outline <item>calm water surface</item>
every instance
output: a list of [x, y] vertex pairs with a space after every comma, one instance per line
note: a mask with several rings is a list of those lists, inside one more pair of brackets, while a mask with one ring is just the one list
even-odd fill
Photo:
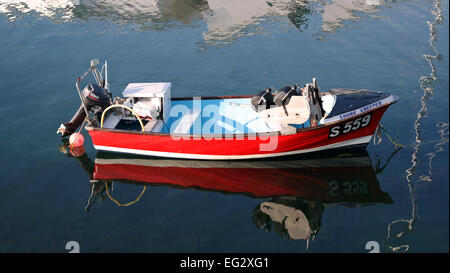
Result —
[[[61, 0], [37, 1], [0, 0], [0, 91], [2, 95], [1, 119], [0, 200], [0, 252], [64, 252], [67, 241], [78, 241], [82, 252], [369, 252], [365, 248], [367, 241], [377, 241], [381, 252], [449, 252], [448, 126], [449, 70], [448, 1], [333, 0], [329, 1], [258, 0], [246, 1], [191, 0], [75, 1]], [[393, 139], [406, 147], [398, 151], [385, 134], [380, 145], [369, 144], [367, 153], [356, 157], [325, 158], [321, 160], [297, 160], [286, 169], [265, 182], [281, 183], [285, 192], [280, 196], [270, 189], [247, 183], [243, 194], [233, 190], [261, 173], [247, 173], [231, 168], [229, 173], [218, 176], [234, 186], [173, 187], [167, 184], [149, 185], [137, 203], [120, 208], [112, 198], [124, 203], [135, 200], [145, 185], [128, 182], [109, 184], [109, 191], [102, 187], [91, 196], [90, 176], [93, 162], [100, 157], [87, 139], [85, 156], [78, 159], [60, 152], [62, 141], [55, 132], [60, 123], [69, 120], [80, 104], [74, 83], [93, 57], [108, 60], [111, 90], [117, 97], [129, 82], [171, 81], [173, 96], [201, 96], [251, 94], [266, 88], [309, 82], [317, 76], [322, 90], [339, 87], [379, 90], [398, 95], [401, 99], [387, 111], [381, 122]], [[306, 226], [315, 231], [315, 236], [303, 236], [295, 224], [280, 220], [287, 211], [302, 212], [306, 218]], [[201, 172], [188, 177], [173, 176], [173, 181], [201, 183], [209, 173]], [[280, 208], [282, 217], [270, 217], [260, 204]], [[349, 186], [346, 181], [359, 181], [369, 188]], [[318, 184], [328, 186], [326, 193], [315, 188]], [[288, 184], [294, 177], [298, 184]], [[332, 165], [320, 165], [325, 161]]]

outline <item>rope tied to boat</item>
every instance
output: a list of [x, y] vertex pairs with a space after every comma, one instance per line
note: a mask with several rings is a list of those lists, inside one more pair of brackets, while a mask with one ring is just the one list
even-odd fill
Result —
[[403, 148], [406, 146], [404, 145], [403, 145], [394, 140], [387, 131], [382, 125], [383, 124], [379, 124], [375, 132], [373, 140], [374, 145], [376, 145], [380, 144], [382, 140], [381, 136], [381, 132], [380, 129], [383, 131], [390, 141], [392, 143], [396, 146], [399, 147]]
[[141, 198], [145, 192], [147, 187], [148, 186], [144, 186], [143, 189], [137, 198], [133, 201], [129, 202], [125, 204], [123, 204], [118, 201], [110, 195], [108, 188], [108, 183], [105, 182], [105, 185], [107, 196], [114, 202], [119, 206], [129, 206], [138, 202]]

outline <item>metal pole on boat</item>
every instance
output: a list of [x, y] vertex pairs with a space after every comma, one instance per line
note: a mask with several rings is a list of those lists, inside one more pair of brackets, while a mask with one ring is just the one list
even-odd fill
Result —
[[81, 80], [79, 77], [76, 82], [76, 88], [78, 93], [83, 106], [84, 110], [86, 114], [86, 120], [88, 121], [89, 125], [92, 125], [92, 121], [90, 120], [89, 113], [86, 106], [82, 96], [82, 94], [78, 84]]
[[313, 80], [313, 87], [316, 89], [318, 89], [317, 80], [318, 79], [314, 77], [312, 80]]
[[106, 59], [105, 62], [105, 88], [110, 92], [109, 88], [108, 73], [108, 65]]
[[[91, 67], [80, 77], [77, 78], [76, 83], [76, 88], [83, 106], [84, 110], [86, 114], [86, 120], [88, 121], [89, 125], [91, 125], [93, 124], [91, 120], [90, 119], [88, 110], [82, 95], [82, 93], [79, 87], [79, 83], [89, 74], [89, 72], [93, 71], [95, 68], [96, 63], [98, 63], [98, 59], [92, 59], [90, 63]], [[95, 77], [95, 72], [94, 75]]]
[[101, 76], [96, 67], [99, 63], [99, 60], [97, 59], [92, 59], [90, 62], [92, 72], [93, 72], [94, 77], [96, 80], [98, 85], [104, 87], [102, 82], [103, 80]]

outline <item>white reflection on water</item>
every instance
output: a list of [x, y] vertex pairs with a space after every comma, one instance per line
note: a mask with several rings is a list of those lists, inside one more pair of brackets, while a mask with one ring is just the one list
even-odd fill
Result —
[[361, 18], [355, 14], [358, 12], [369, 13], [373, 13], [377, 11], [377, 7], [386, 3], [382, 0], [336, 0], [334, 1], [328, 1], [323, 3], [323, 7], [322, 18], [323, 21], [322, 26], [322, 30], [326, 32], [333, 32], [338, 28], [344, 26], [343, 22], [350, 20], [356, 20]]
[[21, 0], [0, 0], [0, 13], [5, 14], [9, 21], [14, 21], [21, 17], [23, 14], [27, 14], [33, 12], [43, 16], [55, 19], [69, 20], [73, 17], [72, 11], [75, 6], [72, 0], [29, 0], [25, 1]]
[[[422, 136], [422, 119], [428, 116], [428, 110], [427, 103], [432, 97], [435, 91], [434, 86], [437, 79], [437, 74], [435, 65], [432, 61], [439, 60], [441, 55], [435, 45], [438, 33], [436, 27], [443, 22], [443, 17], [441, 7], [441, 0], [436, 0], [432, 12], [433, 18], [433, 22], [426, 21], [429, 27], [429, 44], [435, 55], [425, 54], [423, 56], [427, 61], [430, 67], [430, 73], [426, 76], [422, 76], [419, 81], [423, 94], [420, 100], [421, 107], [414, 122], [415, 140], [416, 143], [413, 146], [414, 151], [411, 157], [411, 166], [405, 170], [407, 183], [411, 200], [411, 217], [408, 219], [399, 219], [392, 222], [388, 225], [387, 232], [387, 240], [389, 249], [394, 252], [406, 252], [410, 250], [411, 246], [409, 242], [403, 243], [397, 243], [393, 240], [405, 239], [404, 236], [414, 230], [415, 223], [418, 217], [416, 199], [416, 189], [417, 183], [424, 182], [432, 182], [432, 161], [436, 154], [443, 151], [443, 147], [448, 141], [449, 132], [448, 129], [448, 121], [444, 121], [436, 123], [437, 132], [440, 136], [440, 140], [429, 142], [424, 142]], [[417, 175], [417, 167], [422, 163], [418, 153], [422, 150], [424, 144], [428, 144], [438, 142], [434, 146], [434, 151], [426, 154], [428, 157], [428, 167], [427, 174]], [[395, 233], [392, 229], [396, 229]]]
[[186, 22], [185, 18], [192, 19], [207, 6], [207, 1], [199, 0], [167, 0], [163, 1], [157, 0], [29, 0], [25, 1], [21, 0], [0, 0], [0, 13], [5, 14], [9, 21], [17, 20], [22, 15], [34, 12], [36, 15], [60, 21], [71, 21], [75, 19], [91, 20], [95, 20], [119, 23], [128, 23], [145, 24], [151, 22], [158, 22], [163, 17], [165, 22], [176, 21]]
[[300, 29], [305, 28], [308, 20], [307, 16], [312, 13], [312, 9], [309, 5], [309, 1], [289, 0], [276, 0], [272, 1], [258, 0], [236, 1], [238, 0], [208, 0], [209, 11], [204, 20], [207, 27], [207, 31], [203, 33], [202, 37], [207, 44], [225, 44], [234, 40], [238, 37], [252, 35], [261, 31], [259, 24], [263, 21], [271, 17], [285, 17], [294, 25]]
[[315, 0], [215, 0], [102, 0], [0, 0], [0, 13], [4, 14], [9, 21], [14, 21], [26, 14], [31, 13], [60, 22], [71, 21], [76, 19], [105, 21], [120, 24], [135, 24], [138, 29], [142, 30], [163, 28], [177, 22], [190, 27], [197, 20], [203, 20], [207, 29], [202, 36], [206, 44], [214, 44], [229, 43], [239, 37], [250, 35], [260, 32], [258, 25], [269, 18], [280, 17], [291, 23], [291, 25], [301, 30], [307, 28], [309, 18], [314, 12], [322, 17], [321, 32], [333, 32], [344, 25], [345, 21], [361, 19], [355, 13], [373, 13], [379, 10], [378, 7], [386, 4], [384, 0], [335, 0], [331, 1]]

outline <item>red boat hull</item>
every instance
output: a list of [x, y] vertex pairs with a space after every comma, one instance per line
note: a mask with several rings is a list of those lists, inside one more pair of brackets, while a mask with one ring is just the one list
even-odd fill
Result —
[[356, 146], [364, 146], [368, 144], [384, 113], [390, 104], [388, 104], [337, 122], [304, 129], [297, 129], [296, 134], [284, 135], [278, 133], [267, 133], [232, 135], [182, 135], [159, 133], [150, 133], [135, 131], [116, 130], [87, 127], [95, 148], [101, 150], [155, 156], [177, 158], [218, 160], [239, 159], [250, 159], [292, 155]]

